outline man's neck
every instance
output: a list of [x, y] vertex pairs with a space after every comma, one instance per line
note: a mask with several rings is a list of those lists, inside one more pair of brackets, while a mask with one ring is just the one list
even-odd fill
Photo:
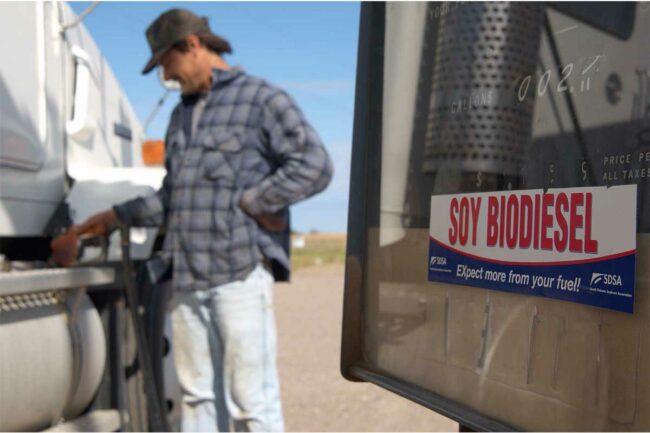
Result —
[[227, 70], [231, 69], [229, 65], [224, 61], [222, 57], [215, 53], [210, 52], [209, 55], [209, 61], [212, 68], [220, 69], [223, 70]]
[[[211, 69], [218, 69], [227, 71], [231, 69], [231, 68], [220, 56], [215, 53], [209, 53], [209, 64]], [[213, 82], [213, 77], [211, 71], [204, 84], [199, 89], [198, 93], [206, 93], [212, 88]]]

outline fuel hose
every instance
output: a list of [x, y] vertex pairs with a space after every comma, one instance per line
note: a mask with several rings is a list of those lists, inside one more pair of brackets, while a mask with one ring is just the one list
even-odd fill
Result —
[[127, 303], [131, 316], [135, 332], [136, 340], [137, 352], [143, 374], [143, 382], [144, 390], [149, 410], [150, 430], [155, 431], [162, 431], [166, 432], [170, 431], [166, 416], [162, 411], [152, 366], [152, 362], [142, 317], [140, 313], [140, 306], [137, 292], [135, 287], [133, 265], [130, 254], [130, 227], [126, 225], [120, 224], [119, 228], [121, 241], [122, 255], [122, 262], [124, 274], [124, 281]]

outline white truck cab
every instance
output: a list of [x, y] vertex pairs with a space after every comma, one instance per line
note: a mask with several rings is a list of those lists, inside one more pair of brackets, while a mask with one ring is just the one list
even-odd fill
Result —
[[[158, 188], [166, 171], [160, 166], [145, 166], [142, 156], [143, 128], [129, 101], [95, 42], [66, 2], [0, 2], [0, 144], [0, 359], [0, 431], [40, 430], [78, 419], [83, 414], [91, 419], [91, 424], [80, 421], [76, 428], [109, 430], [146, 429], [149, 415], [133, 408], [142, 388], [137, 385], [140, 373], [133, 350], [134, 338], [126, 316], [120, 261], [119, 234], [114, 234], [109, 243], [107, 258], [90, 266], [88, 260], [98, 254], [91, 247], [79, 260], [81, 265], [68, 269], [56, 268], [49, 259], [49, 244], [54, 236], [65, 231], [71, 223], [79, 223], [92, 214], [135, 196], [150, 194]], [[138, 264], [151, 257], [158, 232], [157, 228], [131, 229], [131, 256]], [[158, 376], [162, 374], [162, 345], [170, 349], [163, 330], [165, 310], [163, 301], [144, 315], [157, 337], [155, 362]], [[155, 302], [143, 292], [141, 303]]]

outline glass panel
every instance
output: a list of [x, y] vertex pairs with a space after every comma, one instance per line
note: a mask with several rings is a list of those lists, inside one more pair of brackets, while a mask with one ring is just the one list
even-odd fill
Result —
[[[380, 181], [379, 207], [368, 209], [368, 221], [379, 221], [379, 226], [369, 225], [364, 302], [364, 360], [382, 371], [460, 403], [484, 415], [526, 430], [650, 430], [650, 194], [650, 9], [644, 4], [620, 4], [620, 13], [594, 8], [590, 20], [617, 29], [609, 33], [541, 3], [467, 3], [390, 3], [386, 5], [382, 138], [370, 152], [381, 152], [381, 171], [368, 177]], [[564, 301], [427, 281], [431, 195], [475, 192], [618, 185], [637, 184], [637, 264], [634, 315]], [[626, 40], [619, 38], [624, 15], [634, 20]]]

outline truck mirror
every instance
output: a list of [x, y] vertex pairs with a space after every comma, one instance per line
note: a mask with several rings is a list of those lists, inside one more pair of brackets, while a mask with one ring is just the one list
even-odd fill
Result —
[[[347, 380], [371, 382], [459, 422], [461, 431], [650, 430], [649, 274], [650, 240], [650, 129], [638, 102], [648, 102], [650, 27], [641, 2], [599, 4], [499, 2], [364, 2], [361, 7], [351, 167], [340, 369]], [[534, 215], [545, 213], [547, 200], [549, 236]], [[580, 209], [577, 224], [560, 220], [573, 209]], [[625, 103], [632, 116], [620, 117], [617, 112]]]

